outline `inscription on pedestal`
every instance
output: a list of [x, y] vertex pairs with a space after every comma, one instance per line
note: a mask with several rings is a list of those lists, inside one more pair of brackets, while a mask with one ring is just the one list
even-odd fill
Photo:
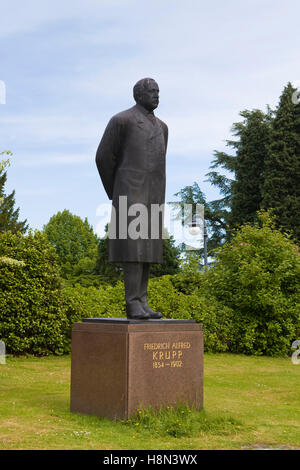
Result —
[[152, 366], [154, 369], [157, 368], [172, 367], [170, 368], [180, 367], [184, 367], [184, 351], [191, 348], [191, 343], [187, 341], [185, 342], [180, 342], [152, 343], [144, 343], [144, 350], [150, 351], [152, 359]]

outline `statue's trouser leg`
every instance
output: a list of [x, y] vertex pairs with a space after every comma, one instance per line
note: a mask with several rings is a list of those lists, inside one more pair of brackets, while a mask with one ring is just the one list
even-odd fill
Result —
[[141, 282], [141, 290], [140, 288], [141, 295], [140, 297], [144, 311], [150, 315], [150, 318], [154, 319], [158, 319], [162, 317], [162, 315], [160, 312], [156, 312], [151, 309], [148, 304], [148, 302], [147, 293], [150, 270], [151, 263], [143, 263], [142, 277]]
[[148, 305], [147, 294], [148, 284], [150, 269], [150, 263], [143, 263], [142, 273], [141, 280], [140, 295], [140, 299], [143, 305], [144, 306]]
[[[123, 264], [124, 270], [124, 278], [125, 292], [126, 308], [127, 316], [134, 316], [138, 315], [143, 316], [149, 316], [144, 311], [142, 307], [141, 298], [142, 295], [147, 294], [147, 288], [148, 280], [146, 275], [143, 280], [143, 267], [144, 263], [134, 262], [128, 262]], [[143, 294], [142, 285], [143, 283], [143, 289], [146, 289]]]
[[148, 305], [147, 296], [147, 292], [150, 269], [150, 263], [143, 263], [131, 262], [129, 263], [124, 263], [124, 275], [125, 293], [127, 317], [135, 318], [134, 317], [158, 319], [162, 317], [162, 313], [153, 311]]

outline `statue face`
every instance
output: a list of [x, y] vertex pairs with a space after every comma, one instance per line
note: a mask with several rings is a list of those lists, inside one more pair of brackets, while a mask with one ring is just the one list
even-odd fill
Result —
[[145, 108], [149, 111], [152, 111], [157, 108], [157, 107], [159, 103], [159, 88], [157, 84], [153, 79], [146, 84], [145, 85], [143, 90], [139, 98], [139, 103]]

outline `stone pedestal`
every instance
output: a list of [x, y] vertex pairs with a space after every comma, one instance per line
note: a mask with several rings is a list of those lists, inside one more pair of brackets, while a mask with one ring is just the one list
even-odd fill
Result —
[[73, 325], [72, 337], [71, 384], [71, 411], [115, 419], [127, 419], [139, 409], [150, 406], [156, 409], [181, 403], [186, 403], [198, 409], [203, 407], [203, 335], [201, 325], [191, 320], [170, 320], [166, 319], [145, 321], [122, 319], [95, 319], [85, 319]]

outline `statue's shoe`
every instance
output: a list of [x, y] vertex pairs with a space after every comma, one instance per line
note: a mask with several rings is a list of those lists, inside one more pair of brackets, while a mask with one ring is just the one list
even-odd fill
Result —
[[126, 311], [127, 317], [128, 319], [139, 320], [146, 320], [150, 319], [150, 314], [143, 309], [142, 307], [132, 306], [126, 306]]
[[150, 315], [150, 319], [158, 319], [162, 318], [163, 315], [159, 312], [154, 311], [147, 305], [143, 305], [143, 309], [146, 313]]

